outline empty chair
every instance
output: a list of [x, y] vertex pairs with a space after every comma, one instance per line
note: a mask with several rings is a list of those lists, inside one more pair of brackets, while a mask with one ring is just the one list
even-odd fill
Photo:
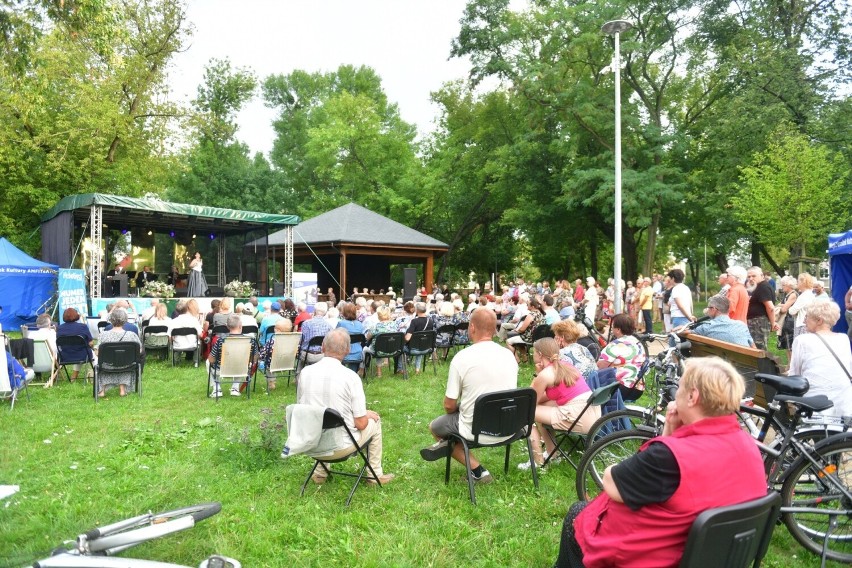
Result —
[[99, 344], [97, 370], [93, 383], [93, 393], [96, 403], [102, 395], [108, 381], [112, 384], [120, 384], [129, 378], [129, 385], [141, 398], [142, 392], [141, 378], [142, 370], [141, 345], [135, 341], [118, 341]]
[[759, 567], [761, 562], [767, 551], [776, 522], [779, 516], [781, 497], [777, 492], [771, 492], [766, 496], [739, 504], [715, 508], [703, 512], [695, 519], [690, 530], [680, 564], [680, 568], [714, 568], [718, 567], [735, 568]]
[[[470, 449], [505, 446], [504, 473], [508, 473], [511, 444], [522, 439], [526, 439], [534, 486], [538, 489], [538, 478], [537, 469], [534, 462], [532, 445], [529, 438], [535, 420], [536, 392], [533, 388], [522, 388], [494, 392], [481, 395], [475, 401], [471, 430], [474, 440], [470, 441], [459, 435], [450, 435], [447, 439], [449, 447], [446, 464], [445, 483], [449, 483], [453, 447], [459, 442], [463, 445], [470, 500], [476, 505], [473, 474], [470, 465]], [[479, 441], [482, 435], [507, 438], [495, 443]]]

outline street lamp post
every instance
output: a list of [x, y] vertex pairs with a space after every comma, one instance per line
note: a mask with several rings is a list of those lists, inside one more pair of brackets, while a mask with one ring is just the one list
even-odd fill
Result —
[[621, 267], [622, 257], [622, 197], [621, 192], [622, 188], [621, 169], [621, 105], [620, 100], [621, 96], [620, 79], [620, 34], [632, 28], [632, 24], [625, 20], [614, 20], [605, 23], [601, 28], [603, 33], [614, 36], [615, 46], [613, 62], [615, 77], [615, 160], [614, 229], [614, 270], [615, 314], [622, 313]]

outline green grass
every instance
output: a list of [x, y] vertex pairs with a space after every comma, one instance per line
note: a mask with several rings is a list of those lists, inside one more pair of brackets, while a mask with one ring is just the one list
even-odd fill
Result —
[[[307, 457], [278, 458], [285, 439], [284, 408], [295, 400], [295, 387], [279, 380], [279, 388], [267, 397], [259, 391], [249, 400], [226, 396], [218, 403], [205, 397], [205, 371], [188, 367], [176, 369], [155, 360], [146, 366], [143, 397], [120, 398], [110, 390], [107, 399], [94, 404], [90, 385], [62, 383], [51, 389], [30, 388], [31, 400], [21, 399], [10, 414], [7, 403], [0, 408], [0, 430], [5, 434], [0, 456], [0, 483], [20, 485], [21, 491], [1, 504], [0, 515], [0, 566], [22, 566], [47, 555], [52, 548], [86, 530], [150, 510], [165, 510], [206, 501], [221, 501], [222, 512], [192, 529], [129, 550], [123, 555], [195, 566], [214, 551], [237, 558], [245, 567], [342, 565], [361, 566], [551, 566], [557, 554], [562, 518], [575, 497], [573, 468], [558, 463], [540, 477], [540, 490], [534, 490], [530, 473], [515, 468], [525, 454], [523, 445], [514, 446], [509, 474], [502, 473], [502, 449], [476, 452], [496, 480], [491, 485], [477, 487], [478, 507], [470, 504], [460, 465], [454, 464], [449, 486], [443, 485], [443, 462], [422, 462], [417, 451], [432, 442], [426, 426], [440, 414], [448, 365], [442, 364], [434, 377], [431, 368], [405, 382], [396, 377], [371, 380], [365, 388], [369, 408], [381, 413], [384, 427], [384, 468], [399, 478], [385, 488], [359, 487], [348, 510], [344, 506], [351, 480], [338, 478], [320, 487], [310, 484], [304, 498], [298, 491], [313, 462]], [[797, 546], [781, 525], [776, 531], [765, 567], [818, 566], [818, 559]], [[519, 383], [526, 385], [532, 373], [531, 365], [525, 365]]]

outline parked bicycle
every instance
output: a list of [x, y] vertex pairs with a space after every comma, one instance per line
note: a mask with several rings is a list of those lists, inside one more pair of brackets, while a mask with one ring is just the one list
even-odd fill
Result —
[[[78, 536], [75, 541], [66, 541], [62, 547], [55, 549], [50, 557], [38, 561], [33, 564], [33, 568], [67, 568], [71, 567], [102, 568], [188, 568], [182, 565], [131, 558], [113, 558], [112, 556], [139, 544], [193, 527], [197, 523], [218, 513], [221, 509], [220, 503], [211, 502], [157, 514], [149, 513], [90, 530]], [[241, 568], [240, 564], [237, 560], [217, 555], [213, 555], [202, 561], [198, 568]]]

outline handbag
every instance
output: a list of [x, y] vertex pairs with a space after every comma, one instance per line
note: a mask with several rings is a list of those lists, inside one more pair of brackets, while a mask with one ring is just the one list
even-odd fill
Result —
[[819, 333], [814, 333], [827, 348], [838, 363], [845, 373], [848, 379], [852, 382], [852, 376], [844, 364], [841, 361], [835, 352], [831, 348], [825, 340]]

